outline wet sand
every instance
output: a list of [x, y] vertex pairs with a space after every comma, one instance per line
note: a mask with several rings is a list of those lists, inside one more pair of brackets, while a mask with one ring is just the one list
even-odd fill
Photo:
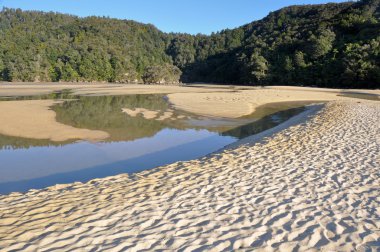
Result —
[[16, 193], [0, 197], [0, 250], [9, 251], [93, 250], [106, 251], [178, 250], [185, 251], [201, 250], [224, 251], [254, 249], [258, 251], [354, 251], [375, 251], [379, 249], [380, 239], [380, 210], [379, 206], [380, 164], [380, 103], [368, 101], [340, 101], [329, 103], [320, 110], [316, 109], [287, 124], [271, 135], [264, 135], [259, 139], [251, 139], [212, 155], [197, 160], [176, 163], [130, 176], [122, 175], [94, 180], [84, 184], [78, 183], [56, 186], [24, 194]]

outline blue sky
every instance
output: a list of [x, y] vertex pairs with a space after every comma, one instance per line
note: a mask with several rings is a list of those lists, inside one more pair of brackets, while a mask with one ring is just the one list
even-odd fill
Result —
[[32, 10], [53, 11], [72, 14], [80, 16], [88, 16], [92, 15], [113, 17], [123, 19], [130, 19], [145, 23], [149, 23], [153, 24], [160, 29], [166, 32], [183, 32], [195, 34], [202, 33], [209, 34], [227, 28], [234, 28], [250, 22], [264, 17], [270, 12], [289, 5], [300, 4], [311, 4], [333, 2], [344, 2], [344, 0], [105, 0], [4, 0], [0, 0], [0, 7], [19, 8], [26, 10]]

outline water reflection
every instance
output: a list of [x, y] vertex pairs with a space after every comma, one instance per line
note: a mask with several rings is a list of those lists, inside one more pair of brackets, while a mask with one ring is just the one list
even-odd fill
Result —
[[[214, 118], [202, 117], [172, 108], [163, 95], [92, 96], [73, 96], [68, 90], [63, 92], [35, 97], [28, 97], [6, 98], [15, 100], [34, 99], [59, 99], [65, 102], [52, 106], [58, 122], [75, 127], [96, 130], [101, 130], [109, 133], [110, 137], [102, 142], [95, 143], [74, 140], [63, 142], [54, 142], [47, 140], [38, 140], [6, 136], [0, 135], [0, 193], [7, 193], [15, 191], [25, 191], [32, 188], [36, 189], [61, 183], [69, 183], [79, 181], [84, 182], [94, 178], [99, 178], [124, 173], [132, 173], [175, 162], [189, 160], [206, 155], [240, 139], [273, 127], [303, 111], [307, 102], [270, 104], [258, 108], [254, 114], [238, 119]], [[133, 110], [138, 108], [153, 112], [154, 116], [148, 119], [141, 114], [131, 115], [122, 112], [123, 109]]]
[[163, 95], [129, 95], [127, 96], [98, 96], [100, 97], [85, 96], [73, 101], [67, 101], [61, 104], [57, 104], [52, 108], [57, 114], [56, 118], [58, 122], [75, 127], [108, 132], [110, 136], [106, 141], [129, 141], [145, 137], [154, 136], [156, 133], [165, 128], [185, 129], [184, 123], [182, 119], [178, 119], [178, 116], [184, 114], [174, 110], [172, 117], [162, 121], [151, 119], [147, 119], [140, 115], [133, 117], [122, 112], [122, 109], [131, 109], [142, 108], [151, 111], [157, 111], [157, 119], [166, 112], [171, 111], [168, 104], [163, 97]]
[[[205, 138], [193, 141], [188, 143], [184, 143], [170, 148], [158, 151], [141, 156], [123, 160], [116, 161], [104, 164], [100, 164], [76, 170], [62, 171], [57, 171], [53, 173], [35, 176], [33, 178], [16, 180], [12, 181], [0, 182], [0, 194], [4, 194], [12, 192], [24, 192], [30, 189], [39, 189], [58, 184], [78, 182], [85, 182], [95, 178], [99, 178], [126, 173], [131, 174], [145, 170], [179, 161], [184, 161], [199, 158], [217, 150], [224, 146], [233, 143], [236, 139], [229, 137], [222, 138], [216, 135], [211, 135]], [[123, 142], [117, 145], [120, 149], [128, 142]], [[83, 153], [83, 146], [79, 145], [78, 148], [79, 153]], [[86, 159], [86, 155], [82, 155], [82, 159]]]
[[352, 98], [368, 100], [380, 101], [380, 95], [372, 94], [363, 93], [347, 92], [343, 92], [337, 95], [339, 96]]
[[221, 133], [221, 135], [226, 136], [231, 136], [240, 139], [254, 135], [269, 129], [275, 127], [283, 122], [296, 115], [304, 111], [306, 107], [300, 107], [298, 108], [294, 108], [283, 111], [280, 111], [270, 115], [268, 115], [258, 120], [248, 124], [241, 126], [235, 128]]

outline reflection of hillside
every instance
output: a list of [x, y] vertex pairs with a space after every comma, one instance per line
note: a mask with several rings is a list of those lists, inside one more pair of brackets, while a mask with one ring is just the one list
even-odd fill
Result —
[[314, 101], [294, 101], [290, 102], [282, 102], [270, 103], [257, 107], [254, 113], [240, 118], [236, 120], [235, 125], [230, 125], [228, 126], [224, 125], [216, 127], [208, 126], [210, 127], [203, 127], [210, 131], [219, 133], [223, 136], [230, 136], [235, 137], [241, 139], [258, 133], [268, 129], [274, 127], [283, 122], [287, 120], [291, 117], [296, 115], [304, 110], [306, 105], [309, 105], [315, 103]]
[[312, 104], [317, 103], [321, 103], [321, 101], [289, 101], [285, 102], [275, 102], [266, 104], [259, 106], [256, 108], [254, 113], [243, 118], [253, 118], [260, 119], [273, 114], [283, 111], [290, 110], [295, 108], [299, 108]]
[[237, 127], [233, 129], [221, 133], [222, 136], [232, 136], [241, 139], [264, 131], [274, 127], [296, 115], [300, 113], [306, 109], [303, 106], [298, 108], [294, 108], [277, 112], [273, 114], [265, 116], [259, 120], [253, 122], [246, 125]]
[[36, 95], [30, 96], [14, 96], [6, 97], [8, 96], [2, 97], [0, 97], [0, 101], [12, 101], [31, 100], [45, 100], [50, 99], [48, 100], [61, 99], [75, 99], [79, 98], [79, 96], [70, 94], [72, 93], [71, 90], [67, 89], [65, 89], [63, 90], [54, 92], [47, 94]]
[[[46, 95], [34, 96], [26, 96], [2, 98], [2, 100], [58, 99], [71, 99], [62, 103], [56, 104], [52, 108], [56, 113], [56, 120], [61, 123], [75, 127], [93, 130], [100, 130], [108, 132], [111, 136], [104, 141], [108, 142], [117, 141], [131, 141], [141, 138], [153, 136], [164, 128], [170, 128], [183, 130], [189, 128], [183, 120], [177, 118], [174, 120], [148, 120], [141, 116], [132, 117], [122, 112], [123, 107], [132, 109], [139, 108], [143, 108], [154, 111], [158, 111], [162, 114], [169, 109], [169, 104], [165, 100], [162, 94], [152, 95], [102, 96], [72, 96], [69, 91], [64, 91]], [[31, 147], [48, 146], [61, 146], [76, 141], [74, 140], [63, 142], [55, 142], [48, 140], [30, 139], [0, 135], [0, 149], [27, 149]], [[186, 112], [174, 111], [174, 116], [187, 115]], [[198, 127], [189, 127], [193, 129]]]
[[63, 142], [55, 142], [45, 139], [47, 140], [39, 139], [32, 139], [16, 137], [1, 135], [0, 136], [0, 150], [11, 149], [28, 149], [34, 147], [58, 146], [62, 146], [71, 143], [75, 142], [76, 140], [67, 141]]
[[161, 130], [165, 128], [183, 128], [180, 121], [164, 121], [150, 120], [146, 119], [141, 116], [133, 117], [129, 116], [122, 112], [122, 108], [145, 108], [151, 110], [162, 111], [166, 111], [169, 107], [168, 103], [164, 100], [162, 95], [132, 95], [128, 96], [103, 96], [99, 97], [89, 96], [80, 97], [78, 100], [70, 101], [55, 105], [53, 109], [57, 114], [56, 118], [58, 122], [75, 127], [96, 130], [100, 130], [108, 132], [111, 136], [105, 141], [129, 141], [144, 137], [149, 137], [154, 135]]
[[[78, 128], [106, 131], [110, 136], [105, 142], [130, 141], [135, 140], [140, 138], [151, 137], [166, 128], [183, 130], [191, 128], [194, 129], [206, 129], [212, 132], [222, 132], [221, 136], [230, 136], [241, 138], [252, 135], [277, 125], [277, 121], [281, 122], [298, 113], [294, 108], [303, 106], [312, 102], [298, 102], [276, 103], [268, 104], [257, 108], [254, 114], [246, 117], [234, 120], [230, 120], [219, 118], [209, 118], [192, 115], [182, 111], [174, 110], [173, 117], [162, 121], [151, 119], [147, 119], [140, 115], [132, 117], [122, 112], [123, 108], [131, 109], [142, 108], [152, 111], [158, 111], [158, 116], [170, 110], [169, 104], [165, 100], [162, 94], [111, 96], [71, 96], [69, 90], [52, 94], [32, 97], [22, 97], [8, 98], [17, 100], [34, 99], [71, 99], [53, 106], [52, 108], [56, 113], [56, 120], [61, 123]], [[43, 146], [61, 146], [70, 143], [75, 142], [75, 140], [63, 142], [54, 142], [47, 140], [39, 140], [14, 137], [0, 135], [0, 149], [16, 149]], [[178, 116], [182, 116], [201, 123], [199, 125], [193, 124], [189, 124], [187, 119], [179, 119]], [[252, 123], [246, 123], [259, 118], [263, 119]], [[273, 120], [273, 116], [266, 116], [275, 114], [277, 120]]]

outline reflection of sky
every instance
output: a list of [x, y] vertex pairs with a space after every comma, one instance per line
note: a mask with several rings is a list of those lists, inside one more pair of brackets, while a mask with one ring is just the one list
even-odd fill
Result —
[[[238, 139], [254, 134], [273, 126], [275, 122], [279, 123], [294, 115], [294, 111], [290, 110], [278, 112], [277, 108], [270, 107], [261, 110], [260, 116], [277, 113], [267, 118], [265, 117], [252, 123], [254, 117], [234, 119], [226, 119], [201, 117], [196, 119], [189, 119], [188, 124], [209, 128], [215, 127], [233, 126], [237, 127], [219, 134], [211, 132], [205, 129], [198, 130], [194, 129], [181, 130], [168, 128], [163, 129], [151, 137], [140, 138], [132, 141], [91, 143], [85, 141], [57, 146], [32, 147], [27, 149], [0, 149], [0, 194], [16, 191], [26, 191], [33, 188], [37, 189], [61, 183], [70, 183], [78, 181], [85, 182], [92, 179], [115, 175], [123, 173], [133, 173], [178, 161], [186, 161], [204, 156], [234, 142]], [[135, 128], [130, 128], [125, 124], [125, 129], [124, 133], [133, 134]]]
[[[234, 141], [233, 137], [224, 137], [206, 130], [184, 130], [164, 129], [151, 138], [144, 138], [129, 142], [99, 143], [80, 142], [59, 147], [35, 147], [27, 149], [9, 150], [0, 150], [0, 183], [4, 182], [33, 179], [59, 173], [70, 172], [132, 158], [138, 157], [194, 142], [194, 148], [197, 148], [197, 141], [210, 138], [210, 147], [206, 149], [203, 155], [216, 150]], [[189, 158], [193, 153], [188, 153]], [[199, 144], [206, 143], [201, 141]]]
[[150, 138], [143, 138], [132, 141], [127, 142], [107, 143], [103, 143], [99, 144], [99, 149], [100, 147], [105, 154], [109, 157], [115, 160], [121, 160], [126, 158], [124, 157], [136, 157], [177, 146], [187, 143], [193, 142], [209, 137], [217, 135], [216, 133], [213, 133], [206, 130], [196, 130], [190, 129], [186, 130], [164, 129], [158, 133], [154, 136]]

